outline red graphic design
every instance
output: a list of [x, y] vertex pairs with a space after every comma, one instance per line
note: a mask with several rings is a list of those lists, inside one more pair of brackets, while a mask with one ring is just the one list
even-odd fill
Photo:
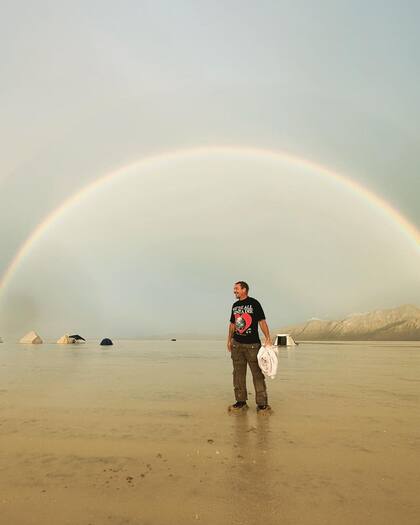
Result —
[[243, 314], [235, 314], [235, 321], [236, 331], [240, 334], [241, 334], [247, 330], [250, 326], [252, 322], [252, 317], [250, 314], [246, 313], [241, 313]]

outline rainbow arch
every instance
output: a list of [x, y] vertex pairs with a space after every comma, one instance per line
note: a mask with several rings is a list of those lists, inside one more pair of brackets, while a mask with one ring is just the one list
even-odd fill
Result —
[[20, 246], [15, 255], [0, 278], [0, 295], [11, 280], [17, 269], [36, 243], [60, 215], [86, 196], [108, 181], [122, 176], [128, 172], [151, 166], [157, 162], [186, 159], [214, 154], [231, 154], [290, 162], [292, 164], [315, 171], [319, 174], [332, 179], [365, 198], [373, 205], [383, 210], [400, 228], [401, 232], [413, 242], [417, 251], [420, 255], [420, 230], [407, 219], [395, 208], [380, 196], [376, 194], [361, 184], [345, 176], [316, 163], [290, 154], [286, 152], [260, 148], [254, 148], [235, 146], [209, 146], [169, 151], [145, 157], [136, 162], [130, 163], [99, 177], [66, 199], [42, 220]]

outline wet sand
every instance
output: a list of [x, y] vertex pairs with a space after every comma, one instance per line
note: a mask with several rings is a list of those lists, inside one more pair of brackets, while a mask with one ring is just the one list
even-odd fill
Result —
[[93, 344], [77, 346], [0, 344], [0, 522], [10, 525], [78, 524], [171, 525], [194, 523], [241, 525], [409, 524], [419, 524], [420, 450], [420, 343], [302, 344], [296, 349], [280, 350], [280, 372], [276, 380], [267, 380], [273, 415], [256, 415], [249, 372], [249, 412], [230, 416], [225, 408], [232, 402], [231, 363], [222, 341], [124, 341], [105, 349]]

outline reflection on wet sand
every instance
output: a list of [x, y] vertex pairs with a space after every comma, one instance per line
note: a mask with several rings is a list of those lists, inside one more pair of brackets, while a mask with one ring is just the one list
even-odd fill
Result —
[[271, 493], [273, 495], [273, 483], [272, 474], [275, 461], [271, 463], [270, 456], [271, 447], [270, 438], [270, 422], [272, 415], [252, 414], [248, 412], [230, 415], [233, 432], [233, 436], [231, 452], [232, 462], [227, 470], [226, 475], [232, 509], [232, 519], [245, 516], [248, 523], [259, 523], [263, 516], [265, 521], [270, 518]]
[[279, 377], [267, 383], [272, 415], [256, 413], [250, 377], [249, 411], [239, 414], [227, 414], [226, 407], [232, 399], [231, 361], [225, 357], [223, 342], [180, 342], [176, 349], [169, 342], [120, 342], [111, 350], [100, 350], [96, 347], [58, 349], [56, 345], [31, 348], [3, 344], [0, 354], [0, 492], [0, 510], [4, 523], [29, 525], [60, 524], [123, 525], [208, 523], [238, 525], [324, 525], [330, 523], [344, 525], [418, 524], [418, 505], [420, 431], [418, 425], [420, 353], [416, 345], [303, 345], [296, 351], [281, 350]]

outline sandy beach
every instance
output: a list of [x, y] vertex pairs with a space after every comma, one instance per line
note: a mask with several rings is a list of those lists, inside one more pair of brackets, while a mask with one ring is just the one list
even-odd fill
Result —
[[241, 415], [228, 415], [226, 406], [233, 401], [231, 363], [223, 341], [117, 341], [114, 347], [102, 349], [95, 343], [66, 347], [50, 344], [32, 346], [4, 343], [0, 346], [0, 511], [3, 523], [10, 525], [72, 524], [89, 525], [172, 525], [193, 523], [250, 525], [403, 524], [419, 524], [420, 444], [419, 411], [420, 389], [420, 343], [308, 344], [280, 352], [280, 370], [277, 379], [268, 381], [269, 401], [273, 408], [272, 416], [256, 414], [251, 379], [248, 371], [249, 411]]

